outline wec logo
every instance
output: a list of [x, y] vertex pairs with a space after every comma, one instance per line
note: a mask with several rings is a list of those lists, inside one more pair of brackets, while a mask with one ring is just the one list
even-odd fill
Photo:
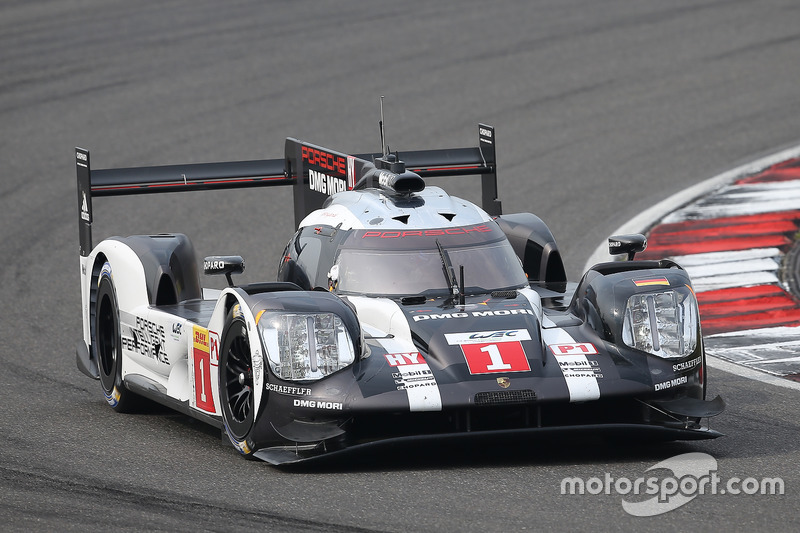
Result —
[[471, 334], [468, 339], [493, 339], [495, 340], [500, 339], [504, 339], [513, 340], [518, 334], [520, 330], [506, 330], [508, 331], [503, 331], [483, 332]]

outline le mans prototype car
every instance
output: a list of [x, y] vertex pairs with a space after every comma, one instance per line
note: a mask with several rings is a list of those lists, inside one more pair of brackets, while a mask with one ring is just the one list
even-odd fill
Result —
[[[702, 421], [723, 411], [723, 399], [706, 400], [706, 366], [697, 303], [688, 274], [673, 261], [632, 261], [647, 243], [641, 234], [609, 237], [611, 254], [627, 254], [627, 259], [594, 265], [577, 283], [568, 281], [555, 239], [541, 219], [529, 213], [503, 215], [498, 201], [494, 128], [480, 124], [478, 147], [396, 153], [349, 155], [289, 138], [284, 159], [99, 170], [91, 170], [88, 150], [76, 148], [78, 188], [83, 339], [77, 346], [77, 367], [99, 382], [109, 406], [125, 413], [144, 397], [220, 428], [240, 453], [276, 464], [301, 462], [385, 443], [393, 445], [430, 439], [517, 438], [552, 432], [583, 432], [664, 440], [716, 438], [719, 434]], [[232, 277], [245, 269], [241, 256], [212, 256], [202, 261], [204, 275], [226, 275], [226, 289], [201, 289], [198, 262], [190, 239], [181, 233], [108, 238], [92, 247], [92, 199], [99, 196], [283, 185], [293, 187], [297, 230], [281, 255], [275, 281], [237, 285]], [[423, 179], [449, 175], [482, 176], [482, 207], [452, 196]]]

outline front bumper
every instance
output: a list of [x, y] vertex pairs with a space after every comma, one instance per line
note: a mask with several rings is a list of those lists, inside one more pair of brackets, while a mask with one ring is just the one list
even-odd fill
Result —
[[570, 439], [574, 435], [631, 440], [658, 441], [713, 439], [724, 435], [700, 424], [700, 419], [715, 416], [724, 410], [726, 403], [718, 396], [711, 401], [689, 398], [672, 400], [630, 399], [626, 402], [614, 401], [591, 402], [580, 405], [543, 406], [535, 403], [500, 410], [489, 408], [433, 413], [406, 413], [393, 416], [385, 413], [378, 416], [358, 416], [332, 424], [327, 429], [339, 428], [337, 436], [312, 443], [267, 447], [254, 452], [254, 457], [276, 465], [306, 464], [357, 456], [367, 450], [380, 453], [384, 449], [426, 444], [471, 443], [482, 442], [494, 444], [534, 441], [544, 437]]

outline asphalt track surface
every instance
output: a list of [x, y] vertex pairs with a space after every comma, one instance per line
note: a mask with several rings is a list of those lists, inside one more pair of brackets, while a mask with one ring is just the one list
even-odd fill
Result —
[[[74, 343], [80, 338], [77, 215], [73, 146], [89, 148], [95, 168], [281, 157], [286, 135], [351, 152], [378, 150], [378, 97], [386, 94], [387, 141], [394, 150], [474, 145], [479, 120], [496, 126], [504, 212], [533, 211], [546, 220], [557, 237], [573, 279], [600, 240], [645, 208], [710, 176], [800, 139], [800, 6], [792, 0], [746, 1], [597, 2], [589, 0], [534, 2], [129, 2], [8, 0], [0, 4], [0, 139], [3, 315], [0, 328], [0, 530], [229, 530], [242, 527], [280, 531], [388, 530], [489, 531], [535, 529], [608, 531], [633, 529], [755, 531], [800, 530], [798, 393], [712, 369], [710, 394], [723, 394], [730, 407], [712, 426], [728, 436], [711, 442], [641, 446], [590, 441], [389, 450], [318, 470], [286, 471], [243, 459], [202, 424], [161, 409], [127, 417], [110, 411], [98, 386], [74, 367]], [[291, 191], [271, 189], [107, 199], [95, 202], [95, 240], [107, 235], [175, 231], [190, 234], [200, 255], [240, 253], [248, 260], [243, 282], [269, 279], [292, 228]], [[623, 512], [620, 494], [560, 495], [564, 477], [641, 477], [655, 463], [689, 451], [715, 456], [720, 477], [782, 477], [784, 496], [704, 495], [658, 518], [635, 518]], [[477, 199], [479, 184], [463, 180], [445, 184], [467, 198]]]

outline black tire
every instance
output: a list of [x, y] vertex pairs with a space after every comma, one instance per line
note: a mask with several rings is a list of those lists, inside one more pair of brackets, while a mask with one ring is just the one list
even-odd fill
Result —
[[121, 375], [121, 338], [118, 306], [114, 287], [110, 272], [110, 267], [107, 262], [102, 270], [98, 286], [96, 305], [94, 335], [92, 346], [99, 370], [101, 386], [107, 402], [117, 412], [131, 412], [139, 402], [139, 397], [124, 387]]
[[222, 337], [219, 366], [219, 394], [225, 430], [234, 446], [244, 455], [252, 454], [252, 448], [247, 441], [255, 419], [252, 357], [245, 320], [236, 310], [239, 306], [234, 306], [228, 314]]

